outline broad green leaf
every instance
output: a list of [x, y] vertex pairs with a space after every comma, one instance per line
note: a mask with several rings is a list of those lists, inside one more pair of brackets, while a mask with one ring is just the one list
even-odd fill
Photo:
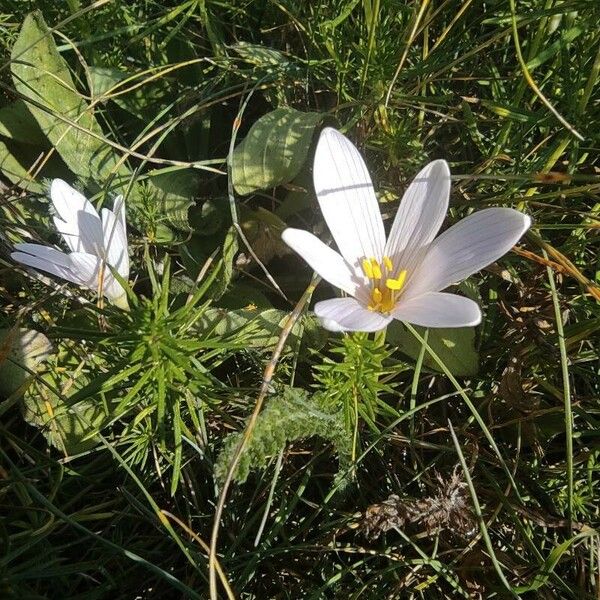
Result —
[[84, 99], [77, 91], [67, 64], [58, 52], [51, 34], [40, 12], [36, 11], [27, 16], [12, 50], [11, 65], [14, 83], [18, 92], [30, 100], [29, 109], [43, 131], [70, 169], [90, 187], [96, 189], [112, 175], [116, 174], [126, 180], [130, 177], [128, 169], [122, 165], [117, 169], [118, 157], [103, 139], [103, 133], [92, 111]]
[[[49, 30], [40, 12], [36, 11], [27, 16], [12, 50], [11, 63], [13, 78], [17, 91], [30, 100], [28, 108], [49, 141], [56, 149], [70, 170], [91, 190], [97, 191], [115, 176], [115, 187], [125, 188], [132, 176], [127, 166], [119, 163], [119, 156], [107, 142], [91, 107], [77, 90], [68, 65], [59, 53]], [[158, 223], [153, 232], [157, 241], [172, 241], [175, 237], [173, 230], [188, 231], [187, 211], [196, 193], [198, 178], [196, 173], [177, 172], [151, 176], [144, 184], [135, 184], [128, 198], [131, 207], [139, 207], [139, 212], [131, 211], [133, 224], [147, 233]], [[90, 77], [95, 99], [99, 98], [119, 81], [120, 75], [113, 70], [92, 71]], [[119, 98], [133, 102], [147, 102], [146, 96], [140, 91], [132, 95], [126, 94]], [[162, 94], [167, 84], [162, 82], [153, 86]], [[15, 170], [14, 161], [7, 160], [8, 168]], [[144, 217], [148, 214], [155, 216], [152, 224]], [[38, 191], [33, 184], [28, 184], [29, 188]]]
[[35, 372], [40, 363], [48, 357], [52, 347], [50, 342], [46, 336], [39, 332], [23, 328], [14, 328], [12, 329], [0, 329], [0, 395], [9, 396], [16, 392], [33, 377], [31, 372]]
[[100, 429], [108, 417], [104, 409], [104, 405], [96, 399], [84, 400], [70, 405], [67, 398], [57, 395], [52, 391], [59, 382], [48, 372], [41, 377], [42, 382], [35, 382], [28, 389], [24, 397], [23, 410], [24, 418], [30, 425], [39, 428], [50, 444], [61, 451], [66, 455], [76, 454], [90, 449], [99, 444], [99, 440], [96, 436], [88, 437], [89, 433], [95, 429]]
[[126, 73], [116, 68], [111, 67], [91, 66], [88, 69], [89, 82], [93, 99], [100, 99], [108, 94], [105, 100], [110, 99], [110, 90], [116, 86], [127, 77]]
[[35, 163], [28, 164], [24, 162], [22, 157], [17, 157], [17, 155], [15, 147], [10, 148], [0, 139], [0, 170], [5, 177], [12, 183], [30, 192], [43, 193], [43, 188], [42, 184], [35, 180], [29, 171], [30, 167]]
[[[465, 328], [430, 328], [427, 343], [440, 358], [454, 375], [472, 375], [478, 372], [479, 360], [475, 345], [475, 327]], [[418, 341], [401, 323], [394, 321], [388, 327], [386, 341], [414, 360], [418, 359], [421, 349], [421, 345]], [[426, 351], [424, 361], [424, 365], [430, 369], [440, 371], [438, 366]], [[418, 333], [422, 336], [426, 328], [416, 327]]]
[[194, 231], [194, 235], [205, 237], [214, 235], [227, 229], [231, 223], [231, 211], [227, 197], [217, 197], [215, 198], [209, 198], [197, 203], [195, 207], [190, 210], [190, 223]]
[[233, 45], [232, 49], [242, 58], [253, 65], [267, 69], [275, 67], [281, 68], [285, 68], [289, 66], [289, 61], [285, 55], [279, 51], [260, 45], [253, 44], [242, 41]]
[[[267, 263], [276, 256], [280, 257], [289, 253], [289, 247], [281, 240], [281, 234], [287, 225], [277, 215], [260, 206], [257, 210], [252, 210], [242, 205], [240, 208], [241, 227], [251, 248], [259, 260], [263, 263]], [[247, 264], [252, 262], [253, 258], [250, 252], [246, 251], [244, 253]]]
[[0, 135], [19, 142], [36, 146], [47, 146], [48, 142], [46, 137], [38, 125], [27, 105], [23, 100], [19, 99], [1, 108], [0, 109]]
[[235, 228], [231, 226], [225, 238], [222, 249], [222, 271], [218, 278], [211, 287], [208, 293], [213, 298], [220, 298], [226, 291], [232, 279], [234, 270], [233, 262], [238, 250], [238, 243], [237, 232]]
[[46, 156], [42, 156], [43, 150], [39, 147], [10, 140], [0, 140], [0, 172], [11, 182], [21, 188], [31, 192], [44, 193], [46, 189], [41, 182], [41, 178], [65, 177], [68, 172], [63, 162], [55, 153], [43, 164], [41, 169], [34, 179], [32, 173]]
[[272, 304], [264, 293], [253, 284], [242, 280], [237, 280], [219, 300], [219, 307], [234, 310], [242, 309], [257, 310], [255, 309], [263, 310], [272, 308]]
[[234, 150], [232, 176], [235, 189], [240, 194], [249, 194], [258, 190], [270, 188], [290, 181], [296, 177], [306, 160], [312, 141], [315, 130], [327, 115], [317, 113], [304, 113], [291, 108], [279, 108], [261, 117], [251, 128], [246, 137]]
[[[100, 99], [105, 102], [111, 100], [124, 110], [141, 120], [146, 121], [160, 112], [160, 105], [168, 95], [173, 94], [173, 85], [171, 80], [167, 77], [154, 78], [146, 83], [144, 81], [152, 78], [152, 73], [148, 73], [141, 77], [130, 80], [126, 83], [119, 85], [123, 80], [131, 78], [130, 74], [115, 68], [96, 66], [91, 66], [88, 71], [92, 95], [95, 100]], [[132, 87], [130, 91], [122, 92]], [[115, 88], [114, 92], [110, 92]]]
[[161, 221], [171, 229], [183, 232], [191, 231], [188, 218], [188, 211], [198, 193], [200, 178], [196, 171], [190, 169], [173, 171], [151, 175], [146, 182], [147, 186], [146, 190], [151, 195], [153, 205]]
[[97, 365], [92, 363], [90, 373], [81, 370], [78, 357], [63, 347], [50, 359], [47, 371], [33, 381], [27, 390], [23, 399], [23, 414], [26, 421], [40, 430], [50, 444], [67, 455], [76, 454], [87, 450], [98, 445], [100, 439], [91, 433], [100, 430], [109, 418], [107, 411], [111, 405], [98, 394], [91, 396], [87, 394], [84, 399], [76, 399], [78, 392], [93, 382], [91, 378]]
[[[278, 342], [283, 327], [286, 323], [289, 313], [278, 309], [269, 309], [261, 311], [250, 309], [230, 310], [215, 308], [210, 308], [205, 311], [195, 327], [198, 334], [212, 337], [233, 338], [243, 335], [248, 348], [271, 351]], [[301, 338], [309, 338], [311, 347], [323, 347], [325, 336], [323, 330], [307, 315], [296, 322], [286, 342], [288, 348], [297, 349]]]

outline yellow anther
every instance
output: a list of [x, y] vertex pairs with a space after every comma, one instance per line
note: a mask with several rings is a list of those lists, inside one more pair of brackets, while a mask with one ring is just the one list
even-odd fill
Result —
[[391, 260], [388, 256], [384, 256], [383, 258], [383, 262], [388, 272], [392, 272], [393, 270], [393, 264]]
[[382, 275], [382, 273], [380, 265], [376, 259], [371, 257], [370, 261], [374, 279], [381, 279]]
[[372, 292], [372, 301], [377, 304], [378, 304], [382, 301], [383, 295], [381, 291], [377, 288], [375, 288]]
[[396, 279], [391, 278], [387, 278], [385, 283], [387, 288], [391, 290], [395, 290], [396, 291], [402, 289], [406, 279], [407, 271], [403, 270]]
[[371, 261], [366, 258], [362, 260], [362, 268], [365, 275], [368, 279], [373, 279], [374, 276]]

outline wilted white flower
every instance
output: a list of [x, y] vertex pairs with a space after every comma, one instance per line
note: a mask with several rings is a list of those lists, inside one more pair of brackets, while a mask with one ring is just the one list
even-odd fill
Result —
[[511, 208], [489, 208], [469, 215], [436, 238], [447, 212], [450, 192], [450, 170], [445, 160], [437, 160], [429, 164], [417, 175], [404, 194], [387, 240], [378, 204], [367, 168], [357, 149], [345, 136], [330, 127], [321, 132], [314, 159], [314, 186], [323, 216], [339, 249], [338, 253], [307, 231], [287, 228], [281, 237], [295, 251], [324, 279], [350, 296], [317, 302], [314, 309], [324, 328], [334, 331], [375, 331], [383, 329], [394, 319], [428, 327], [459, 327], [477, 325], [482, 318], [478, 304], [468, 298], [440, 291], [459, 282], [493, 262], [510, 250], [532, 223], [529, 217]]
[[52, 274], [86, 288], [100, 292], [111, 302], [122, 309], [129, 309], [125, 290], [113, 275], [109, 267], [113, 267], [123, 279], [127, 280], [129, 273], [129, 263], [124, 201], [122, 196], [117, 197], [114, 203], [113, 211], [103, 208], [100, 216], [89, 200], [62, 180], [54, 179], [51, 186], [51, 199], [55, 209], [54, 223], [71, 252], [67, 253], [52, 247], [29, 243], [17, 244], [11, 256], [14, 260], [29, 266]]

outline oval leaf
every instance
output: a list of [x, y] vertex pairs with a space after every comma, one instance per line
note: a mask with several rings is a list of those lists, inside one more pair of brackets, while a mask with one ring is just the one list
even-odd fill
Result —
[[29, 380], [40, 363], [47, 358], [52, 347], [50, 342], [46, 336], [39, 332], [23, 328], [15, 328], [13, 329], [0, 329], [0, 395], [9, 396], [14, 393]]
[[103, 132], [92, 111], [84, 99], [77, 91], [67, 63], [58, 52], [52, 36], [40, 12], [36, 11], [27, 16], [12, 50], [11, 66], [15, 87], [19, 93], [33, 101], [27, 105], [42, 130], [70, 169], [89, 185], [97, 189], [97, 182], [103, 182], [115, 173], [129, 179], [129, 170], [122, 165], [117, 168], [118, 158], [110, 146], [102, 140]]
[[[430, 328], [427, 343], [440, 358], [452, 374], [464, 376], [476, 374], [479, 366], [479, 359], [475, 344], [475, 328], [470, 326], [465, 328]], [[397, 346], [400, 351], [416, 361], [421, 351], [421, 343], [400, 323], [396, 321], [390, 324], [387, 331], [387, 341], [391, 344]], [[439, 367], [426, 351], [423, 364], [431, 370], [440, 371]], [[426, 328], [415, 327], [422, 337]]]
[[304, 113], [291, 108], [279, 108], [260, 118], [251, 128], [246, 137], [233, 151], [232, 176], [235, 189], [239, 194], [249, 194], [257, 190], [271, 188], [290, 181], [295, 178], [304, 164], [311, 145], [315, 128], [322, 122], [326, 115], [318, 113]]

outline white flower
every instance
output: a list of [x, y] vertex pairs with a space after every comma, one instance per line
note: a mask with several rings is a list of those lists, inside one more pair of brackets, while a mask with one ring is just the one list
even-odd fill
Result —
[[52, 274], [86, 288], [101, 292], [105, 296], [114, 304], [124, 309], [128, 308], [127, 296], [123, 287], [113, 275], [109, 267], [113, 267], [125, 281], [129, 275], [129, 263], [124, 202], [121, 195], [114, 202], [113, 211], [103, 208], [100, 217], [94, 207], [84, 196], [60, 179], [54, 179], [51, 186], [51, 199], [55, 209], [54, 223], [71, 252], [66, 253], [55, 248], [31, 243], [17, 244], [11, 256], [14, 260], [29, 266]]
[[316, 303], [314, 310], [325, 328], [334, 331], [377, 331], [383, 329], [394, 319], [428, 327], [459, 327], [477, 325], [482, 318], [478, 305], [470, 299], [440, 290], [459, 282], [493, 262], [510, 250], [532, 223], [528, 216], [510, 208], [490, 208], [472, 214], [453, 226], [436, 238], [447, 212], [450, 192], [450, 170], [445, 160], [436, 160], [425, 167], [410, 184], [403, 197], [387, 240], [378, 204], [367, 168], [357, 149], [345, 136], [330, 127], [321, 132], [314, 160], [314, 185], [321, 210], [338, 248], [338, 253], [307, 231], [287, 228], [281, 237], [295, 251], [324, 279], [345, 292], [349, 297], [331, 299]]

